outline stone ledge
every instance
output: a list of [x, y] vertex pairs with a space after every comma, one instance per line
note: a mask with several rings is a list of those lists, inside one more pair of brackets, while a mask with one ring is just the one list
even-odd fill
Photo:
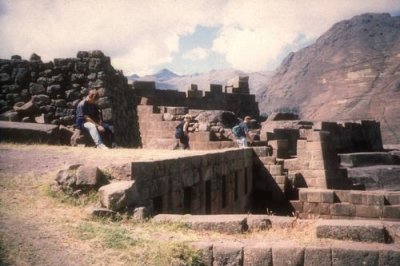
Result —
[[362, 242], [368, 242], [387, 243], [386, 231], [382, 222], [377, 221], [357, 220], [321, 220], [316, 223], [316, 233], [318, 238], [327, 238], [345, 240], [350, 240]]

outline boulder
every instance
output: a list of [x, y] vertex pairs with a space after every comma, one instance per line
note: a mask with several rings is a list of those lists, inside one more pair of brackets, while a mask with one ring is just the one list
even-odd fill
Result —
[[76, 173], [76, 186], [80, 187], [85, 186], [93, 187], [97, 187], [103, 184], [107, 183], [107, 180], [103, 173], [102, 173], [98, 167], [82, 165], [83, 166], [78, 167]]
[[31, 95], [37, 95], [46, 93], [46, 90], [42, 84], [36, 83], [31, 82], [29, 86], [29, 91]]
[[111, 210], [115, 211], [119, 211], [131, 206], [135, 205], [138, 201], [138, 193], [135, 185], [135, 181], [117, 181], [119, 182], [112, 183], [108, 185], [102, 186], [99, 190], [100, 201], [103, 206]]

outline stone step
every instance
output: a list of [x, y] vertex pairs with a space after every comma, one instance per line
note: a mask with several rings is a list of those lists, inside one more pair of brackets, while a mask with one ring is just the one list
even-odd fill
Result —
[[316, 233], [318, 238], [326, 238], [344, 240], [350, 240], [360, 242], [366, 242], [387, 243], [389, 242], [384, 225], [380, 221], [358, 220], [321, 220], [316, 223]]
[[60, 134], [59, 127], [55, 125], [32, 123], [12, 122], [0, 121], [0, 141], [8, 141], [20, 143], [37, 143], [56, 144], [60, 144]]
[[355, 167], [347, 169], [348, 177], [352, 180], [353, 184], [362, 184], [365, 188], [365, 190], [385, 190], [400, 191], [400, 165], [376, 165], [374, 166]]
[[341, 162], [341, 166], [346, 167], [357, 167], [361, 166], [382, 165], [400, 165], [400, 157], [396, 153], [384, 152], [361, 152], [359, 153], [353, 153], [339, 154]]
[[307, 265], [380, 265], [395, 266], [399, 265], [400, 257], [400, 248], [392, 245], [371, 243], [349, 243], [341, 241], [330, 244], [316, 244], [306, 245], [291, 241], [270, 241], [266, 240], [256, 241], [240, 241], [234, 240], [222, 239], [218, 241], [201, 241], [189, 243], [193, 248], [199, 252], [199, 256], [200, 262], [204, 265]]

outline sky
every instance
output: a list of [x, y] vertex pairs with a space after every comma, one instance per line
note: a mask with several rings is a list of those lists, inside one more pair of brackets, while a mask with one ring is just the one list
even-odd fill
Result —
[[381, 13], [386, 12], [394, 16], [400, 15], [400, 0], [217, 0], [34, 0], [0, 0], [0, 58], [6, 59], [17, 54], [28, 60], [32, 53], [36, 53], [46, 62], [56, 58], [75, 57], [78, 51], [101, 50], [110, 57], [114, 68], [122, 70], [125, 75], [137, 74], [139, 75], [152, 74], [163, 68], [167, 68], [178, 74], [204, 73], [214, 69], [234, 68], [249, 72], [273, 70], [289, 52], [298, 50], [310, 44], [337, 22], [366, 12]]

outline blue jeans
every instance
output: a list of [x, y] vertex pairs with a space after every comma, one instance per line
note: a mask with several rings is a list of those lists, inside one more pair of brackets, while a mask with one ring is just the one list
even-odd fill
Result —
[[236, 140], [239, 146], [239, 148], [243, 148], [248, 147], [248, 142], [246, 137], [241, 137]]
[[[84, 128], [88, 131], [92, 138], [96, 146], [101, 145], [99, 144], [104, 144], [99, 132], [95, 124], [90, 122], [85, 122], [83, 125]], [[112, 134], [112, 126], [109, 125], [105, 123], [101, 123], [101, 126], [103, 126], [105, 130]]]

